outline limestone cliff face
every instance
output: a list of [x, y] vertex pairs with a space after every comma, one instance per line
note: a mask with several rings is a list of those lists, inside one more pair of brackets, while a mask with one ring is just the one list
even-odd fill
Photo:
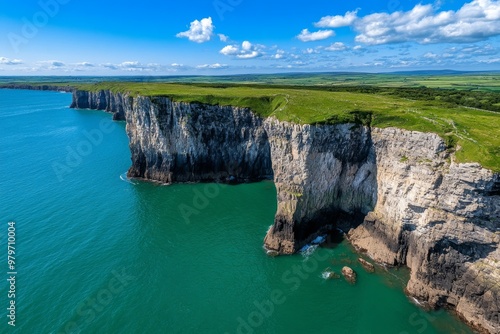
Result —
[[113, 113], [113, 120], [125, 120], [125, 110], [132, 110], [132, 98], [125, 94], [111, 92], [107, 90], [102, 90], [93, 92], [77, 90], [73, 92], [73, 100], [70, 108], [89, 109], [102, 110]]
[[409, 293], [432, 306], [452, 307], [474, 326], [495, 333], [499, 333], [500, 317], [500, 251], [498, 247], [500, 240], [500, 176], [475, 164], [459, 164], [452, 162], [453, 158], [446, 152], [444, 142], [436, 135], [392, 129], [373, 129], [372, 133], [377, 165], [377, 205], [365, 218], [364, 223], [349, 232], [349, 238], [355, 246], [368, 252], [371, 257], [379, 261], [395, 265], [407, 265], [411, 270], [411, 278], [406, 289]]
[[274, 224], [269, 230], [265, 239], [265, 247], [286, 254], [294, 253], [298, 250], [319, 231], [331, 226], [345, 215], [349, 215], [352, 220], [361, 215], [366, 215], [376, 204], [376, 171], [375, 158], [371, 140], [370, 128], [349, 124], [344, 124], [333, 126], [322, 126], [300, 125], [277, 121], [273, 118], [266, 120], [265, 127], [269, 137], [275, 184], [278, 192], [278, 207]]
[[30, 90], [51, 91], [70, 92], [74, 92], [74, 88], [68, 85], [67, 86], [43, 85], [45, 84], [36, 85], [20, 83], [9, 83], [5, 84], [0, 84], [0, 88], [9, 89], [23, 89]]
[[326, 126], [300, 125], [279, 121], [272, 118], [262, 119], [247, 109], [174, 102], [167, 98], [132, 97], [103, 91], [94, 93], [75, 92], [72, 107], [102, 109], [115, 113], [117, 119], [126, 119], [132, 157], [130, 176], [163, 182], [226, 181], [240, 182], [273, 176], [277, 190], [278, 208], [275, 219], [264, 240], [265, 247], [286, 254], [294, 253], [320, 231], [341, 225], [354, 245], [378, 261], [394, 265], [406, 265], [412, 270], [407, 292], [430, 305], [454, 308], [468, 323], [491, 333], [500, 333], [500, 182], [500, 176], [475, 164], [457, 164], [438, 135], [389, 128], [381, 129], [349, 124]]
[[174, 182], [214, 181], [225, 182], [239, 182], [272, 178], [270, 151], [267, 135], [262, 125], [263, 120], [247, 109], [235, 107], [226, 107], [174, 102], [167, 98], [150, 98], [138, 97], [134, 102], [134, 112], [126, 112], [127, 128], [132, 156], [132, 166], [128, 172], [129, 176], [143, 178], [167, 183]]

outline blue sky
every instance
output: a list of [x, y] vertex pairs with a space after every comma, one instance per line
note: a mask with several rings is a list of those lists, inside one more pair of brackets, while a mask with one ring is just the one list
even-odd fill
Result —
[[113, 2], [89, 0], [25, 0], [2, 5], [0, 12], [0, 75], [161, 75], [261, 73], [321, 71], [343, 71], [382, 72], [427, 69], [500, 70], [500, 0], [452, 0], [418, 1], [402, 0], [364, 1], [314, 0], [302, 1], [216, 0], [164, 1], [150, 0]]

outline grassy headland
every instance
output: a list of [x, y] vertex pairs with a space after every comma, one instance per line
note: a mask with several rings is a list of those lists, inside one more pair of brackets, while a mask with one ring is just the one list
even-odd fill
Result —
[[[290, 85], [246, 84], [216, 83], [189, 83], [129, 82], [111, 81], [92, 83], [74, 83], [70, 85], [76, 88], [89, 91], [108, 90], [116, 92], [127, 92], [133, 96], [166, 96], [175, 101], [204, 103], [214, 105], [230, 105], [250, 108], [263, 117], [273, 116], [280, 120], [303, 124], [332, 124], [352, 122], [381, 128], [396, 127], [408, 130], [438, 133], [456, 152], [458, 162], [479, 162], [482, 166], [500, 172], [500, 111], [500, 93], [492, 91], [479, 91], [405, 87], [363, 86], [328, 86], [318, 85], [312, 86]], [[54, 85], [69, 85], [65, 82]]]

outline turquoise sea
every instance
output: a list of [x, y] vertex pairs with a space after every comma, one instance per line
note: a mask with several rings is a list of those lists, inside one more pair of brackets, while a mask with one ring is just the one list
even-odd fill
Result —
[[[228, 186], [213, 184], [162, 185], [128, 180], [123, 176], [131, 163], [124, 123], [111, 121], [111, 115], [100, 111], [70, 110], [71, 94], [17, 90], [0, 90], [0, 273], [3, 277], [0, 284], [0, 333], [350, 333], [404, 334], [409, 333], [472, 333], [447, 311], [425, 312], [404, 295], [403, 289], [408, 273], [404, 270], [387, 270], [378, 266], [375, 274], [366, 273], [358, 263], [350, 245], [341, 239], [318, 249], [308, 257], [297, 255], [272, 258], [265, 255], [262, 248], [263, 238], [273, 219], [276, 206], [276, 191], [272, 182]], [[9, 222], [15, 222], [15, 297], [9, 297], [10, 284], [8, 280], [7, 246]], [[358, 272], [358, 282], [353, 286], [342, 279], [324, 280], [321, 274], [327, 266], [338, 273], [344, 264], [352, 266]], [[9, 304], [15, 300], [15, 326], [9, 325]], [[181, 217], [180, 210], [187, 207], [192, 209], [190, 217]]]

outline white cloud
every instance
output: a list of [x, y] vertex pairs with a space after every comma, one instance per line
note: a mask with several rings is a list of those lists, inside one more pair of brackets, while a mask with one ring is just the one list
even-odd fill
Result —
[[358, 10], [354, 10], [356, 11], [348, 11], [343, 17], [342, 15], [328, 16], [322, 17], [319, 22], [315, 23], [316, 28], [317, 27], [328, 28], [336, 28], [340, 27], [349, 26], [357, 19], [357, 14]]
[[118, 66], [114, 64], [109, 63], [105, 63], [100, 65], [102, 66], [102, 67], [114, 70], [117, 70], [118, 68]]
[[94, 67], [96, 66], [92, 63], [86, 62], [79, 62], [81, 63], [76, 63], [76, 66], [83, 67]]
[[242, 50], [247, 51], [251, 51], [252, 48], [252, 44], [248, 41], [244, 41], [242, 44]]
[[364, 48], [360, 45], [357, 45], [353, 47], [353, 50], [358, 51], [358, 50], [362, 50]]
[[434, 53], [430, 52], [428, 52], [422, 57], [429, 59], [434, 59], [438, 58], [438, 55]]
[[303, 29], [299, 35], [297, 35], [297, 38], [303, 42], [317, 41], [326, 39], [335, 35], [334, 31], [332, 30], [321, 30], [314, 32], [309, 32], [308, 29]]
[[119, 64], [115, 64], [109, 63], [101, 64], [102, 67], [107, 68], [113, 70], [119, 70], [133, 72], [151, 71], [155, 71], [161, 69], [162, 67], [161, 65], [153, 63], [143, 64], [137, 61], [125, 61]]
[[271, 58], [278, 59], [282, 59], [284, 57], [285, 53], [285, 51], [280, 49], [279, 48], [276, 52], [276, 54]]
[[485, 60], [483, 60], [478, 61], [482, 63], [491, 64], [500, 63], [500, 58], [493, 58]]
[[144, 67], [137, 61], [126, 61], [124, 62], [123, 62], [119, 65], [118, 66], [122, 68], [129, 69], [138, 69]]
[[344, 43], [340, 42], [336, 42], [325, 48], [325, 50], [330, 51], [342, 51], [347, 49], [347, 47]]
[[228, 67], [228, 65], [226, 64], [215, 63], [213, 64], [205, 64], [196, 66], [197, 69], [223, 69]]
[[209, 41], [213, 35], [214, 26], [212, 22], [211, 16], [207, 18], [203, 18], [201, 21], [197, 20], [193, 21], [190, 25], [190, 29], [184, 32], [181, 32], [176, 35], [176, 37], [183, 38], [187, 38], [191, 41], [198, 43], [201, 43]]
[[40, 61], [36, 63], [39, 64], [43, 66], [48, 66], [52, 68], [58, 68], [66, 66], [63, 62], [55, 60], [49, 60], [45, 61]]
[[232, 45], [228, 45], [226, 46], [220, 50], [220, 53], [227, 56], [230, 55], [235, 55], [239, 53], [239, 48], [236, 46]]
[[4, 57], [0, 57], [0, 64], [9, 65], [18, 65], [23, 63], [23, 61], [19, 59], [12, 59]]
[[358, 33], [355, 39], [357, 42], [372, 45], [406, 42], [417, 42], [422, 44], [452, 42], [460, 43], [467, 42], [474, 42], [486, 39], [493, 36], [500, 35], [500, 1], [488, 0], [474, 0], [469, 3], [465, 4], [457, 11], [446, 11], [436, 12], [432, 5], [417, 5], [411, 10], [406, 12], [398, 11], [390, 14], [386, 13], [374, 13], [355, 20], [351, 24]]
[[229, 39], [230, 38], [226, 35], [222, 34], [218, 34], [218, 36], [220, 40], [221, 41], [223, 42], [227, 42]]
[[241, 46], [235, 45], [228, 45], [221, 49], [220, 53], [226, 56], [234, 56], [240, 59], [250, 59], [258, 57], [262, 55], [262, 49], [265, 47], [261, 45], [254, 45], [248, 41], [244, 41]]
[[258, 51], [251, 51], [249, 52], [243, 53], [236, 56], [237, 58], [244, 59], [252, 59], [258, 57], [260, 55]]

